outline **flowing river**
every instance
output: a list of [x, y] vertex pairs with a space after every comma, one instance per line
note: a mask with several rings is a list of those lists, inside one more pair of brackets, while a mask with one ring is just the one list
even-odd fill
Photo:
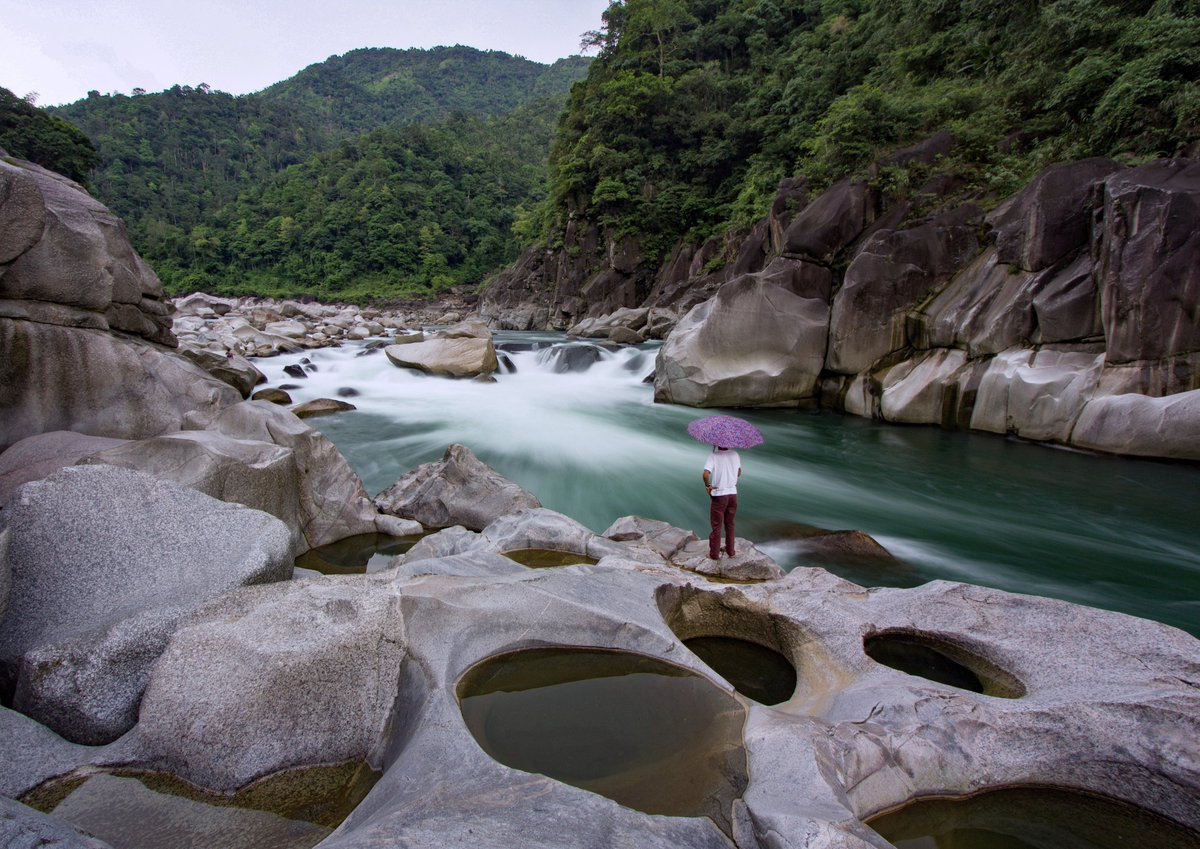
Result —
[[[792, 410], [732, 411], [762, 429], [766, 444], [743, 452], [737, 531], [789, 569], [806, 562], [800, 537], [806, 527], [865, 531], [901, 560], [900, 564], [819, 564], [867, 586], [912, 586], [934, 579], [963, 581], [1115, 610], [1162, 621], [1200, 636], [1200, 466], [1090, 455], [989, 435], [944, 431], [935, 427], [886, 425], [855, 417]], [[615, 519], [633, 513], [707, 535], [707, 500], [700, 475], [708, 449], [685, 434], [688, 421], [720, 411], [655, 404], [644, 378], [653, 371], [656, 344], [611, 351], [550, 333], [498, 333], [495, 340], [516, 368], [489, 383], [424, 376], [392, 366], [382, 352], [351, 345], [256, 361], [273, 386], [287, 385], [295, 402], [345, 396], [358, 410], [308, 421], [332, 439], [374, 496], [417, 465], [440, 458], [449, 443], [463, 443], [488, 465], [536, 495], [542, 503], [602, 533]], [[316, 369], [305, 380], [288, 377], [282, 369], [306, 357]]]

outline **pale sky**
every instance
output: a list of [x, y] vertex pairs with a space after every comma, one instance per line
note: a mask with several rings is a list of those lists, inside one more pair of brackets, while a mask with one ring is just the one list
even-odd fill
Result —
[[0, 85], [21, 97], [36, 91], [38, 106], [59, 105], [83, 98], [89, 90], [129, 94], [136, 86], [155, 93], [177, 84], [195, 86], [201, 83], [235, 95], [258, 91], [328, 57], [363, 47], [425, 48], [457, 44], [502, 51], [544, 63], [580, 52], [580, 34], [598, 28], [606, 0], [297, 0], [0, 0]]

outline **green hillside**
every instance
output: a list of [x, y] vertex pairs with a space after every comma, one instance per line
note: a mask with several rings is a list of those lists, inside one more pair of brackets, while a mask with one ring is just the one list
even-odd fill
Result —
[[[195, 287], [252, 293], [254, 287], [296, 293], [345, 289], [350, 274], [366, 272], [356, 291], [382, 296], [421, 292], [493, 270], [479, 263], [507, 261], [518, 249], [510, 228], [513, 216], [538, 202], [544, 193], [544, 166], [553, 126], [571, 84], [585, 76], [589, 60], [577, 56], [548, 66], [498, 52], [457, 47], [428, 50], [361, 49], [335, 56], [257, 94], [237, 97], [204, 86], [175, 86], [165, 92], [89, 96], [71, 105], [37, 112], [64, 126], [77, 126], [94, 145], [100, 161], [89, 180], [93, 194], [125, 219], [133, 242], [173, 291]], [[465, 185], [490, 169], [506, 176], [489, 200], [497, 206], [484, 215], [468, 209], [472, 228], [487, 220], [500, 229], [452, 251], [445, 244], [433, 254], [446, 257], [447, 267], [435, 273], [414, 272], [409, 262], [383, 273], [371, 257], [405, 251], [405, 245], [377, 245], [396, 231], [372, 226], [365, 232], [351, 225], [428, 216], [428, 204], [459, 193], [478, 199], [484, 194]], [[280, 258], [251, 244], [272, 238], [246, 230], [286, 218], [304, 225], [304, 245], [323, 245], [330, 251], [321, 262]], [[398, 207], [381, 211], [378, 195], [363, 199], [386, 173]], [[441, 194], [415, 201], [410, 187], [435, 183], [429, 169], [445, 172]], [[441, 206], [435, 218], [444, 233], [457, 233], [459, 228], [446, 226]], [[430, 127], [425, 141], [417, 142], [411, 126]], [[395, 160], [388, 158], [400, 148], [422, 150]], [[461, 132], [454, 146], [445, 140]], [[334, 229], [320, 232], [321, 221]]]
[[[577, 87], [552, 156], [552, 195], [539, 213], [544, 235], [554, 245], [571, 215], [597, 222], [610, 238], [638, 238], [651, 261], [663, 258], [683, 237], [696, 242], [765, 215], [780, 178], [803, 175], [815, 189], [860, 170], [880, 155], [949, 129], [959, 143], [942, 167], [964, 180], [964, 191], [986, 198], [1009, 193], [1051, 162], [1100, 154], [1134, 159], [1183, 153], [1200, 135], [1200, 8], [1195, 0], [654, 0], [612, 2], [592, 40], [601, 50], [585, 85]], [[928, 176], [916, 166], [873, 175], [898, 191]]]

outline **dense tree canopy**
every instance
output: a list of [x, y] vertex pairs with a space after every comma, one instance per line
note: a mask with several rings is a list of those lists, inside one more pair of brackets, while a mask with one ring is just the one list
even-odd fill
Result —
[[862, 168], [880, 154], [948, 129], [959, 139], [955, 164], [978, 193], [995, 196], [1011, 191], [1051, 161], [1095, 155], [1142, 157], [1178, 154], [1200, 133], [1200, 3], [1188, 0], [615, 0], [586, 42], [601, 50], [585, 84], [575, 88], [551, 161], [551, 197], [539, 213], [545, 235], [553, 242], [569, 215], [587, 215], [614, 236], [636, 235], [651, 258], [662, 257], [681, 237], [697, 240], [764, 215], [780, 178], [801, 174], [817, 187]]
[[172, 291], [200, 288], [250, 294], [256, 291], [363, 298], [428, 293], [455, 282], [476, 281], [516, 254], [512, 223], [544, 196], [544, 166], [556, 119], [570, 85], [585, 75], [589, 61], [578, 56], [547, 66], [502, 53], [459, 47], [428, 50], [360, 49], [315, 65], [259, 94], [235, 97], [206, 86], [175, 86], [161, 93], [99, 94], [38, 115], [85, 138], [60, 118], [83, 129], [99, 151], [99, 164], [91, 179], [94, 194], [125, 219], [133, 242]]
[[90, 174], [100, 160], [93, 145], [84, 133], [72, 125], [37, 108], [30, 102], [15, 95], [7, 89], [0, 87], [0, 146], [11, 155], [34, 162], [86, 185]]

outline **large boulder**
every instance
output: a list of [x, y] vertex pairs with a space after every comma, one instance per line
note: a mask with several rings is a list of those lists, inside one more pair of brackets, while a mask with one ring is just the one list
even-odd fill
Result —
[[990, 213], [987, 221], [993, 228], [999, 263], [1032, 272], [1041, 271], [1073, 255], [1088, 244], [1091, 224], [1093, 187], [1121, 168], [1110, 159], [1094, 158], [1056, 165], [1046, 169], [1025, 187]]
[[253, 363], [241, 356], [231, 352], [225, 353], [190, 347], [181, 346], [180, 353], [214, 377], [232, 386], [239, 391], [243, 398], [249, 397], [255, 386], [266, 381], [266, 377]]
[[0, 624], [0, 683], [7, 702], [72, 741], [93, 744], [109, 742], [127, 731], [136, 722], [137, 706], [153, 665], [180, 619], [205, 602], [237, 586], [287, 579], [293, 570], [289, 531], [283, 523], [263, 512], [221, 502], [196, 491], [134, 471], [99, 465], [69, 467], [21, 487], [6, 507], [1, 556], [12, 577], [9, 605]]
[[125, 444], [126, 440], [88, 436], [68, 431], [52, 431], [22, 439], [0, 454], [0, 509], [6, 504], [17, 487], [26, 482], [43, 478], [57, 470], [69, 466], [90, 455]]
[[1017, 349], [997, 356], [987, 366], [979, 383], [969, 424], [974, 429], [1000, 433], [1012, 433], [1027, 439], [1065, 444], [1069, 442], [1081, 412], [1094, 394], [1104, 362], [1103, 354], [1084, 351], [1065, 351], [1047, 348], [1037, 351]]
[[247, 440], [290, 448], [295, 466], [296, 486], [284, 494], [296, 501], [295, 514], [298, 518], [302, 550], [318, 547], [354, 535], [378, 531], [377, 513], [360, 480], [333, 443], [287, 410], [265, 401], [244, 401], [222, 411], [214, 417], [198, 416], [189, 421], [189, 427], [198, 430], [209, 430], [236, 440]]
[[831, 311], [828, 368], [834, 371], [853, 374], [866, 370], [883, 357], [909, 345], [905, 322], [908, 309], [929, 292], [939, 287], [979, 249], [973, 225], [978, 209], [966, 207], [925, 223], [899, 230], [883, 229], [872, 234], [858, 251], [845, 273], [843, 284], [834, 298]]
[[1099, 237], [1099, 260], [1097, 269], [1109, 363], [1152, 361], [1200, 350], [1200, 242], [1195, 235], [1200, 217], [1200, 160], [1165, 160], [1123, 171], [1105, 181], [1103, 197], [1103, 230]]
[[158, 663], [142, 701], [136, 736], [136, 748], [152, 753], [156, 766], [195, 784], [217, 791], [234, 791], [259, 778], [287, 768], [354, 761], [377, 761], [393, 709], [405, 646], [399, 596], [374, 576], [349, 576], [246, 588], [226, 595], [201, 609], [175, 633]]
[[541, 504], [533, 495], [501, 476], [480, 460], [465, 446], [454, 444], [449, 446], [440, 461], [425, 464], [411, 471], [375, 498], [375, 504], [380, 512], [417, 521], [426, 527], [446, 528], [456, 525], [479, 531], [501, 516], [526, 508], [539, 508]]
[[268, 513], [283, 521], [292, 532], [292, 548], [297, 554], [309, 548], [300, 532], [304, 524], [300, 501], [301, 475], [293, 450], [270, 442], [234, 438], [217, 431], [183, 431], [137, 441], [129, 441], [96, 452], [79, 461], [84, 464], [104, 464], [136, 470], [189, 487], [224, 502], [235, 503]]
[[139, 339], [116, 336], [104, 331], [64, 327], [45, 323], [0, 318], [0, 405], [6, 412], [0, 419], [0, 451], [25, 437], [50, 431], [67, 430], [94, 436], [137, 439], [182, 428], [185, 415], [195, 410], [215, 411], [240, 401], [240, 393], [231, 386], [212, 377], [180, 355]]
[[159, 279], [130, 246], [123, 223], [75, 182], [28, 162], [7, 158], [0, 161], [0, 220], [6, 223], [0, 234], [0, 315], [66, 326], [117, 330], [173, 346], [168, 306]]
[[866, 182], [848, 178], [834, 184], [796, 214], [788, 226], [783, 238], [782, 249], [783, 254], [802, 256], [826, 265], [831, 264], [835, 256], [854, 241], [876, 217], [878, 201]]
[[455, 324], [417, 342], [390, 345], [383, 350], [391, 362], [398, 367], [415, 369], [434, 375], [454, 377], [470, 377], [492, 374], [499, 368], [491, 333], [483, 322], [478, 320], [469, 320]]
[[1079, 416], [1070, 441], [1078, 447], [1112, 453], [1170, 458], [1195, 461], [1200, 459], [1200, 389], [1160, 398], [1137, 394], [1126, 394], [1094, 398], [1087, 402]]
[[655, 376], [655, 401], [703, 407], [769, 406], [794, 405], [812, 397], [824, 362], [829, 314], [829, 304], [821, 298], [803, 297], [773, 281], [768, 273], [746, 275], [724, 285], [713, 298], [695, 307], [680, 321], [658, 353]]

